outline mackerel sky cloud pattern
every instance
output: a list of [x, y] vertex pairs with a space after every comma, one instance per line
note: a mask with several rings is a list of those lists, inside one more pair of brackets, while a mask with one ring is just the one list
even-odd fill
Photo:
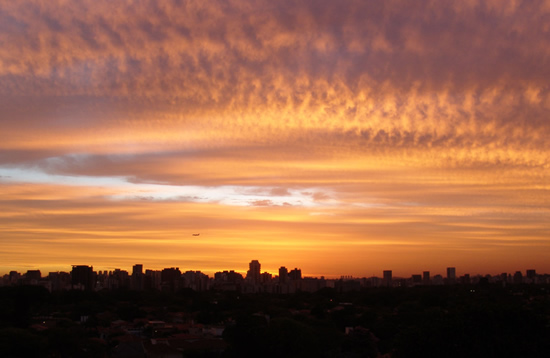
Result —
[[[141, 263], [158, 268], [168, 265], [208, 271], [226, 268], [244, 269], [254, 257], [272, 272], [281, 265], [299, 266], [310, 275], [369, 275], [387, 266], [404, 275], [423, 270], [441, 271], [449, 264], [465, 270], [496, 273], [532, 267], [549, 272], [550, 236], [550, 84], [550, 1], [117, 1], [26, 1], [0, 1], [0, 204], [1, 270], [46, 267], [60, 271], [76, 261], [107, 268]], [[199, 240], [187, 233], [203, 230]], [[113, 253], [105, 258], [97, 245]]]

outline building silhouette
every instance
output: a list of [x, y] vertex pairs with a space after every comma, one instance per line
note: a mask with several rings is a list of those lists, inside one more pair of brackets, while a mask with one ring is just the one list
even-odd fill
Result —
[[288, 270], [286, 267], [282, 266], [279, 269], [279, 283], [282, 284], [286, 284], [288, 281]]
[[521, 271], [516, 271], [513, 277], [513, 283], [515, 284], [519, 284], [523, 283], [523, 275]]
[[291, 280], [301, 280], [302, 278], [302, 274], [301, 269], [296, 268], [292, 270], [291, 270], [288, 275]]
[[146, 269], [144, 279], [144, 289], [148, 290], [151, 289], [155, 289], [159, 290], [161, 289], [162, 279], [161, 277], [162, 273], [161, 271], [155, 270]]
[[166, 268], [161, 271], [161, 290], [168, 292], [174, 292], [180, 288], [180, 283], [182, 275], [181, 271], [177, 268]]
[[456, 279], [456, 271], [455, 267], [448, 267], [447, 270], [447, 283], [450, 284], [455, 283]]
[[71, 284], [73, 289], [93, 290], [94, 286], [94, 272], [92, 266], [80, 265], [73, 265], [71, 273]]
[[430, 272], [431, 271], [423, 271], [423, 284], [425, 285], [429, 285], [431, 283]]
[[143, 265], [141, 264], [137, 264], [133, 266], [131, 280], [131, 288], [134, 290], [143, 290], [144, 288], [144, 282]]
[[392, 285], [392, 270], [384, 270], [383, 273], [383, 285], [389, 287], [393, 286]]
[[25, 282], [28, 284], [35, 284], [37, 283], [42, 279], [40, 270], [28, 270], [25, 275]]
[[314, 292], [323, 287], [334, 288], [341, 292], [353, 291], [368, 287], [410, 287], [422, 285], [484, 285], [497, 284], [501, 286], [512, 284], [550, 284], [550, 275], [537, 273], [535, 269], [514, 272], [515, 274], [502, 273], [498, 275], [473, 275], [467, 274], [457, 277], [455, 267], [446, 267], [446, 277], [439, 274], [431, 276], [430, 271], [424, 271], [420, 274], [414, 274], [409, 278], [393, 278], [392, 270], [383, 270], [383, 277], [357, 278], [350, 276], [341, 276], [340, 280], [309, 277], [302, 277], [302, 269], [296, 268], [290, 271], [284, 266], [280, 266], [277, 277], [268, 272], [261, 272], [261, 263], [257, 260], [251, 260], [245, 279], [241, 273], [230, 271], [216, 272], [213, 278], [199, 271], [187, 271], [183, 273], [177, 268], [166, 268], [162, 270], [144, 270], [143, 264], [135, 264], [130, 273], [120, 269], [94, 272], [92, 266], [80, 265], [72, 265], [72, 272], [50, 272], [48, 276], [42, 277], [40, 270], [28, 270], [23, 276], [14, 270], [0, 278], [0, 286], [27, 285], [41, 285], [51, 292], [70, 289], [83, 290], [116, 290], [120, 289], [143, 290], [158, 290], [168, 292], [175, 292], [182, 289], [191, 289], [197, 291], [203, 291], [211, 289], [236, 291], [243, 293], [274, 293], [289, 294], [301, 291]]
[[249, 264], [249, 269], [247, 272], [246, 278], [250, 283], [255, 284], [259, 284], [261, 279], [261, 274], [260, 269], [261, 271], [261, 265], [258, 260], [252, 260]]

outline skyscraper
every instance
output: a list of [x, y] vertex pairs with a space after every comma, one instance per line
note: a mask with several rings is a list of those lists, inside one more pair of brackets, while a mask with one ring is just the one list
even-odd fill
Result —
[[258, 260], [252, 260], [249, 264], [249, 269], [247, 273], [246, 279], [252, 283], [252, 284], [256, 284], [260, 283], [260, 275], [261, 265]]
[[288, 270], [286, 267], [282, 266], [279, 269], [279, 283], [284, 284], [288, 282]]
[[515, 284], [519, 284], [523, 283], [523, 276], [521, 271], [516, 271], [513, 277], [513, 283]]
[[134, 276], [138, 275], [142, 275], [143, 273], [143, 265], [141, 264], [137, 264], [133, 266], [132, 275]]
[[389, 287], [392, 285], [392, 270], [384, 270], [383, 273], [383, 285]]
[[143, 290], [143, 265], [141, 264], [137, 264], [133, 266], [133, 267], [131, 279], [131, 288], [134, 290]]
[[423, 274], [423, 284], [427, 285], [431, 283], [430, 272], [431, 271], [424, 271]]
[[455, 283], [456, 279], [456, 271], [455, 267], [448, 267], [447, 270], [447, 283], [452, 284], [450, 283]]
[[182, 274], [178, 267], [174, 268], [166, 268], [161, 271], [161, 282], [162, 290], [169, 292], [175, 292], [179, 288]]
[[302, 276], [301, 269], [295, 268], [289, 272], [289, 278], [292, 280], [301, 280], [302, 278]]
[[29, 284], [33, 283], [36, 284], [41, 278], [41, 274], [40, 270], [28, 270], [26, 274], [25, 275], [25, 281]]
[[92, 290], [94, 287], [94, 276], [93, 267], [84, 265], [72, 265], [71, 277], [72, 287], [75, 288], [75, 286], [80, 287], [86, 290]]

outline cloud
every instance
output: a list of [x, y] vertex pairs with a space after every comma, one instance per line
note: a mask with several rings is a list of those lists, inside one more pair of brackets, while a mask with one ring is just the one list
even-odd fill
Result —
[[[215, 225], [219, 235], [238, 241], [245, 226], [247, 241], [238, 247], [250, 255], [253, 236], [271, 238], [261, 245], [279, 248], [276, 236], [304, 235], [303, 250], [334, 245], [345, 232], [352, 248], [367, 246], [385, 253], [382, 241], [409, 250], [438, 248], [442, 258], [468, 244], [485, 249], [505, 246], [496, 236], [508, 238], [517, 246], [547, 236], [548, 189], [550, 115], [548, 6], [544, 2], [450, 1], [403, 2], [399, 1], [209, 1], [114, 3], [107, 1], [28, 1], [5, 3], [0, 13], [0, 173], [11, 178], [2, 202], [7, 237], [31, 240], [34, 234], [50, 241], [58, 234], [69, 242], [72, 235], [88, 240], [126, 237], [142, 239], [153, 235], [172, 244], [183, 216], [185, 229], [195, 231], [192, 224]], [[65, 185], [23, 188], [45, 178], [62, 180]], [[148, 184], [156, 187], [148, 192], [136, 192]], [[207, 256], [207, 251], [194, 246], [197, 255]], [[401, 248], [395, 264], [408, 252]], [[26, 212], [36, 215], [26, 224]], [[330, 261], [319, 252], [318, 261]], [[166, 242], [161, 255], [170, 251]]]
[[250, 205], [255, 206], [272, 206], [274, 205], [272, 201], [270, 200], [255, 200], [250, 203]]
[[[517, 7], [441, 3], [411, 4], [349, 1], [345, 5], [322, 1], [317, 2], [273, 4], [262, 0], [250, 5], [237, 1], [229, 2], [145, 3], [127, 8], [123, 4], [113, 10], [111, 3], [83, 1], [69, 6], [72, 16], [67, 16], [57, 3], [40, 4], [32, 2], [10, 4], [1, 15], [6, 22], [0, 35], [9, 45], [0, 50], [0, 71], [6, 120], [0, 126], [4, 146], [15, 146], [41, 150], [40, 142], [63, 147], [64, 151], [95, 152], [124, 141], [127, 147], [146, 144], [208, 146], [240, 142], [256, 146], [260, 142], [293, 148], [315, 150], [324, 145], [356, 151], [444, 150], [454, 148], [477, 160], [474, 148], [493, 146], [502, 151], [527, 147], [547, 152], [550, 127], [547, 120], [550, 91], [542, 79], [548, 77], [545, 14], [549, 11], [539, 2]], [[25, 133], [25, 141], [13, 139]]]
[[[55, 257], [61, 269], [68, 270], [75, 260], [91, 263], [96, 267], [131, 265], [143, 257], [153, 269], [181, 261], [181, 249], [197, 264], [189, 269], [203, 268], [209, 257], [218, 257], [219, 263], [214, 269], [239, 262], [243, 270], [251, 256], [264, 258], [276, 268], [282, 257], [312, 271], [318, 269], [325, 274], [334, 273], [321, 264], [326, 253], [337, 266], [354, 263], [359, 275], [364, 269], [377, 270], [384, 264], [399, 267], [408, 261], [407, 270], [418, 270], [417, 261], [411, 262], [407, 255], [421, 256], [434, 272], [439, 268], [431, 256], [436, 254], [450, 260], [449, 252], [455, 252], [451, 259], [461, 262], [463, 267], [477, 267], [455, 253], [469, 247], [469, 258], [483, 259], [486, 267], [497, 267], [511, 246], [516, 258], [525, 257], [541, 266], [547, 250], [548, 225], [536, 218], [538, 214], [512, 207], [508, 213], [498, 212], [506, 207], [499, 204], [493, 207], [479, 205], [474, 213], [467, 205], [442, 207], [438, 201], [423, 204], [424, 210], [411, 210], [399, 205], [370, 207], [347, 206], [309, 210], [293, 206], [276, 206], [268, 200], [230, 209], [216, 204], [206, 203], [144, 200], [107, 200], [107, 196], [112, 190], [105, 188], [74, 188], [62, 185], [1, 184], [3, 195], [0, 201], [0, 224], [4, 247], [1, 261], [14, 266], [17, 258], [40, 264], [47, 261], [43, 257]], [[201, 241], [188, 241], [189, 233], [201, 231]], [[105, 250], [118, 255], [105, 257]], [[482, 196], [473, 195], [471, 199], [479, 201]], [[42, 259], [36, 256], [35, 252], [42, 252]]]
[[314, 193], [313, 192], [312, 196], [315, 201], [325, 201], [331, 198], [330, 197], [330, 196], [324, 193], [318, 192]]
[[291, 194], [287, 188], [282, 187], [272, 188], [270, 194], [274, 196], [290, 196]]
[[411, 4], [350, 1], [343, 5], [328, 1], [276, 4], [261, 0], [250, 6], [239, 1], [202, 3], [198, 2], [129, 5], [119, 4], [115, 10], [109, 2], [82, 1], [68, 6], [74, 8], [69, 17], [55, 1], [46, 5], [30, 2], [10, 4], [3, 14], [6, 29], [1, 33], [9, 45], [1, 53], [2, 65], [0, 72], [9, 91], [25, 94], [39, 90], [39, 94], [143, 96], [147, 98], [162, 97], [166, 100], [174, 99], [189, 107], [241, 108], [250, 105], [308, 106], [323, 105], [332, 92], [340, 97], [345, 91], [383, 98], [396, 92], [402, 98], [415, 91], [429, 93], [445, 91], [462, 94], [471, 89], [483, 94], [506, 87], [515, 91], [530, 87], [535, 97], [545, 98], [548, 94], [542, 75], [548, 74], [545, 17], [548, 12], [540, 3], [531, 3], [508, 12], [489, 8], [482, 1], [476, 6], [446, 2]]

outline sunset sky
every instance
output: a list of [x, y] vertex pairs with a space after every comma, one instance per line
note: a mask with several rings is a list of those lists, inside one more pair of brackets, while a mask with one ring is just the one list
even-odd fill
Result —
[[381, 276], [383, 270], [392, 269], [395, 276], [409, 276], [426, 270], [442, 275], [448, 266], [456, 267], [457, 275], [511, 272], [528, 269], [550, 273], [550, 1], [476, 0], [452, 1], [267, 1], [130, 1], [0, 0], [0, 275], [13, 270], [70, 271], [72, 265], [93, 265], [95, 270], [127, 269], [137, 262], [152, 270], [172, 267], [209, 273], [230, 268], [244, 273], [252, 259], [261, 261], [262, 271], [277, 272], [279, 266], [298, 267], [308, 276]]

